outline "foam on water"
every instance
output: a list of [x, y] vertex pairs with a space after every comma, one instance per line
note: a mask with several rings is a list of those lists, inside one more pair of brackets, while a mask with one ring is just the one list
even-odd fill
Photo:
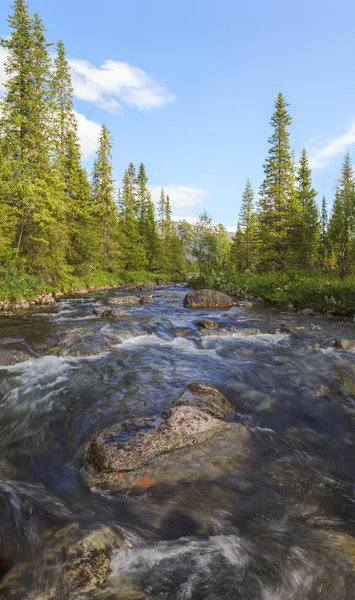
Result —
[[63, 384], [68, 380], [71, 367], [70, 362], [63, 358], [52, 356], [46, 356], [41, 358], [27, 361], [7, 367], [2, 367], [1, 370], [6, 371], [11, 375], [10, 380], [5, 382], [5, 393], [3, 397], [2, 409], [11, 408], [17, 412], [35, 411], [40, 405], [44, 405], [50, 411], [53, 397], [57, 395], [64, 390]]

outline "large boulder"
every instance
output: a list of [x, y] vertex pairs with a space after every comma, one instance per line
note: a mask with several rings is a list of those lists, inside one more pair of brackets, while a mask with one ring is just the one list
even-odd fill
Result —
[[184, 306], [188, 308], [197, 309], [227, 309], [232, 307], [234, 303], [231, 297], [219, 291], [211, 290], [203, 289], [205, 290], [196, 290], [188, 293], [185, 297], [184, 302]]
[[219, 328], [219, 324], [216, 322], [212, 320], [208, 319], [202, 319], [196, 322], [196, 326], [200, 329], [205, 329], [209, 330], [213, 329], [217, 329]]
[[142, 296], [140, 300], [140, 303], [143, 304], [153, 304], [154, 302], [154, 300], [152, 296]]
[[42, 549], [37, 552], [33, 561], [19, 563], [13, 567], [0, 583], [0, 598], [4, 598], [16, 600], [56, 600], [60, 598], [71, 600], [89, 596], [94, 597], [98, 591], [104, 589], [110, 574], [110, 562], [115, 551], [125, 548], [131, 548], [138, 542], [139, 538], [124, 529], [108, 525], [99, 525], [92, 529], [84, 529], [78, 524], [73, 524], [57, 531], [50, 531], [44, 536]]
[[245, 445], [249, 435], [245, 427], [236, 423], [230, 423], [220, 420], [233, 410], [227, 399], [214, 387], [197, 383], [189, 386], [185, 393], [176, 400], [173, 408], [157, 416], [123, 422], [107, 427], [92, 438], [85, 450], [83, 475], [89, 486], [108, 488], [114, 491], [122, 491], [141, 492], [161, 484], [172, 485], [180, 481], [191, 481], [218, 477], [236, 468], [245, 456]]
[[98, 307], [93, 308], [93, 314], [101, 318], [106, 318], [104, 317], [113, 318], [121, 318], [125, 317], [126, 313], [124, 311], [111, 308], [109, 307], [102, 306]]
[[233, 408], [225, 396], [216, 388], [214, 386], [202, 383], [191, 383], [186, 389], [181, 396], [174, 400], [173, 406], [191, 406], [199, 409], [216, 418], [225, 418], [229, 413], [233, 412]]
[[157, 285], [151, 282], [146, 282], [138, 287], [137, 289], [144, 291], [152, 291], [157, 289]]
[[345, 351], [351, 350], [355, 348], [355, 339], [344, 338], [340, 338], [335, 340], [335, 347], [338, 349], [343, 350], [347, 350]]
[[111, 305], [133, 305], [139, 303], [140, 299], [139, 297], [135, 296], [120, 296], [122, 297], [117, 297], [109, 299], [108, 304]]

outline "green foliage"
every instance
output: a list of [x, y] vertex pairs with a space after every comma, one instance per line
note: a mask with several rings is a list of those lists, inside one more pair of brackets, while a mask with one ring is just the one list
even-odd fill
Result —
[[232, 269], [241, 272], [248, 270], [255, 270], [258, 260], [259, 241], [258, 220], [255, 210], [254, 198], [254, 194], [249, 178], [246, 183], [245, 190], [243, 194], [237, 232], [233, 242], [231, 255], [232, 259], [231, 261]]
[[355, 252], [355, 186], [352, 163], [350, 155], [348, 152], [345, 156], [340, 179], [335, 195], [335, 199], [329, 225], [329, 237], [333, 251], [336, 257], [340, 276], [344, 276], [352, 271], [354, 262]]
[[298, 255], [298, 260], [300, 268], [305, 270], [311, 269], [317, 264], [319, 257], [321, 238], [321, 227], [318, 208], [316, 201], [317, 193], [312, 186], [312, 176], [308, 161], [306, 150], [303, 148], [297, 175], [297, 197], [300, 211], [297, 236], [296, 243], [297, 241], [296, 251]]
[[299, 208], [295, 191], [295, 172], [293, 155], [291, 151], [288, 128], [291, 124], [292, 120], [287, 110], [288, 104], [280, 92], [275, 103], [275, 110], [270, 122], [274, 131], [269, 140], [270, 147], [264, 167], [265, 177], [260, 189], [259, 213], [261, 251], [260, 258], [261, 269], [274, 270], [287, 268], [294, 263], [294, 245], [295, 231], [299, 213]]
[[107, 127], [103, 125], [101, 131], [97, 153], [93, 168], [92, 183], [92, 195], [93, 207], [96, 222], [96, 226], [99, 230], [100, 250], [101, 259], [100, 263], [106, 269], [110, 271], [117, 268], [121, 254], [117, 221], [117, 209], [114, 199], [114, 185], [112, 171], [112, 140]]
[[231, 244], [226, 230], [221, 224], [215, 225], [205, 211], [200, 216], [198, 221], [194, 228], [194, 242], [192, 250], [192, 254], [197, 260], [199, 268], [199, 272], [201, 276], [210, 279], [217, 276], [228, 264], [230, 256]]
[[295, 273], [278, 272], [261, 275], [252, 273], [239, 274], [232, 276], [223, 276], [207, 282], [204, 278], [191, 279], [192, 287], [205, 288], [206, 284], [234, 295], [241, 297], [249, 296], [261, 297], [266, 301], [278, 305], [291, 305], [298, 309], [311, 308], [318, 312], [329, 313], [340, 316], [353, 316], [355, 304], [355, 277], [348, 277], [340, 280], [335, 277], [327, 276], [321, 273], [311, 277], [307, 274]]

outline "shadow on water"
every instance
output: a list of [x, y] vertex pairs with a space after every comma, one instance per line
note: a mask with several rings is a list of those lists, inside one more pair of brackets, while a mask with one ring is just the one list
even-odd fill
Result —
[[[107, 525], [131, 541], [122, 547], [116, 545], [111, 559], [108, 585], [100, 591], [86, 591], [80, 598], [193, 599], [290, 600], [351, 599], [355, 598], [355, 468], [354, 464], [355, 362], [353, 353], [336, 351], [330, 341], [336, 337], [354, 337], [355, 325], [319, 317], [306, 317], [265, 307], [246, 309], [234, 308], [227, 312], [190, 311], [182, 307], [183, 287], [161, 289], [154, 303], [128, 307], [126, 319], [109, 321], [93, 318], [93, 307], [105, 301], [107, 294], [62, 300], [55, 308], [0, 318], [0, 449], [0, 577], [14, 573], [11, 593], [0, 598], [37, 598], [23, 589], [40, 589], [49, 576], [46, 562], [55, 552], [56, 575], [43, 598], [69, 598], [61, 582], [62, 554], [52, 549], [58, 532], [87, 531]], [[211, 478], [156, 487], [141, 495], [117, 494], [87, 487], [81, 475], [83, 449], [93, 433], [112, 423], [130, 418], [157, 415], [168, 408], [189, 382], [204, 381], [217, 386], [235, 407], [235, 420], [248, 428], [250, 438], [244, 459], [232, 470], [211, 471]], [[220, 329], [200, 332], [194, 323], [206, 315], [219, 323]]]

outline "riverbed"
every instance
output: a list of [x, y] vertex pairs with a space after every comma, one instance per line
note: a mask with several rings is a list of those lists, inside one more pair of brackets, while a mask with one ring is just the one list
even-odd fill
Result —
[[[108, 582], [69, 598], [212, 600], [226, 598], [237, 600], [351, 600], [355, 598], [355, 351], [342, 351], [334, 348], [334, 338], [355, 338], [355, 324], [320, 316], [297, 315], [294, 311], [259, 305], [215, 311], [186, 309], [183, 304], [185, 285], [136, 292], [139, 296], [152, 295], [152, 303], [123, 307], [127, 315], [121, 319], [97, 318], [92, 311], [119, 293], [114, 290], [59, 300], [55, 305], [0, 316], [0, 496], [2, 515], [0, 522], [0, 574], [4, 583], [15, 572], [11, 585], [0, 590], [0, 599], [69, 599], [62, 582], [61, 556], [50, 570], [51, 586], [47, 585], [43, 559], [53, 551], [53, 540], [58, 532], [93, 530], [104, 527], [116, 527], [129, 542], [110, 552]], [[88, 485], [83, 475], [83, 452], [92, 435], [114, 422], [162, 414], [193, 381], [216, 386], [234, 407], [233, 421], [248, 429], [248, 442], [239, 450], [234, 470], [223, 471], [223, 461], [202, 479], [183, 478], [172, 485], [142, 490], [139, 494], [113, 492]], [[214, 319], [220, 328], [201, 331], [195, 323], [202, 318]], [[53, 569], [57, 574], [53, 585]]]

